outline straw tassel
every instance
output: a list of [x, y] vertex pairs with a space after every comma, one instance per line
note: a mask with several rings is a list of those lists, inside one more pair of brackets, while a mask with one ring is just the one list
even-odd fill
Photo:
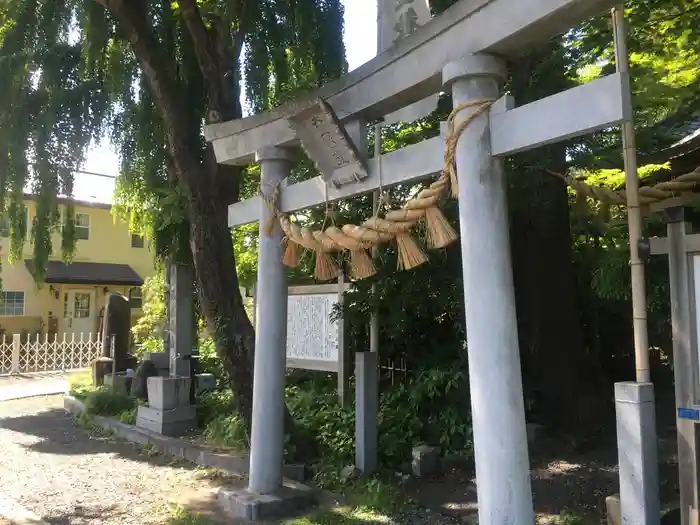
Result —
[[300, 259], [301, 252], [300, 245], [296, 243], [292, 238], [286, 237], [286, 247], [283, 258], [283, 264], [288, 267], [293, 268], [297, 267], [299, 263]]
[[426, 209], [425, 219], [426, 229], [426, 243], [429, 248], [443, 248], [455, 241], [459, 237], [437, 205]]
[[319, 281], [328, 281], [338, 276], [339, 272], [339, 268], [335, 263], [330, 253], [322, 249], [316, 250], [315, 275]]
[[376, 275], [376, 268], [372, 260], [363, 248], [356, 250], [352, 250], [350, 253], [350, 273], [353, 278], [359, 280]]
[[398, 233], [396, 237], [396, 241], [398, 250], [398, 270], [408, 270], [416, 267], [426, 262], [427, 258], [425, 254], [408, 232]]

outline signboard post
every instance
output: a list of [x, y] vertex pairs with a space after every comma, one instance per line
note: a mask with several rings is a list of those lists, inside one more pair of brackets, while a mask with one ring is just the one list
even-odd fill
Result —
[[700, 481], [698, 450], [700, 397], [700, 372], [698, 352], [700, 348], [700, 234], [688, 234], [689, 224], [684, 207], [666, 208], [667, 237], [651, 239], [650, 246], [652, 255], [664, 254], [668, 256], [671, 308], [671, 319], [673, 327], [673, 364], [677, 417], [678, 457], [681, 523], [688, 525], [699, 510], [698, 488]]
[[340, 277], [337, 284], [294, 286], [288, 288], [287, 328], [286, 363], [287, 368], [332, 372], [338, 373], [338, 396], [340, 405], [345, 405], [347, 401], [349, 379], [347, 357], [344, 341], [344, 319], [332, 319], [332, 313], [337, 304], [342, 308], [344, 292], [349, 288]]

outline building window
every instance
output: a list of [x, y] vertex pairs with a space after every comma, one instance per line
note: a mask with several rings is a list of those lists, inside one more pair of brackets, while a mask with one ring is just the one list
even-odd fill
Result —
[[91, 295], [89, 293], [79, 292], [75, 292], [74, 297], [74, 317], [78, 319], [89, 318], [90, 316], [91, 305], [90, 304]]
[[24, 316], [24, 292], [13, 292], [8, 291], [0, 293], [0, 316]]
[[129, 304], [132, 309], [141, 309], [143, 301], [142, 296], [141, 287], [130, 288], [129, 295]]
[[144, 239], [143, 235], [135, 233], [131, 233], [131, 247], [134, 248], [143, 248], [144, 246]]
[[90, 232], [90, 216], [85, 213], [75, 213], [75, 235], [76, 239], [81, 240], [88, 240]]
[[[10, 237], [10, 223], [9, 212], [4, 212], [0, 218], [0, 237], [6, 238]], [[24, 221], [25, 227], [27, 226], [28, 212], [27, 208], [28, 207], [24, 206]]]

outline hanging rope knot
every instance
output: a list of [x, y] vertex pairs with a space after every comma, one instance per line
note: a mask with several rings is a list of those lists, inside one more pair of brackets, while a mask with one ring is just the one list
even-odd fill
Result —
[[[453, 198], [458, 198], [458, 183], [456, 165], [456, 150], [459, 139], [466, 128], [478, 117], [490, 109], [496, 99], [478, 99], [460, 105], [454, 108], [448, 117], [447, 122], [447, 133], [445, 139], [444, 167], [440, 179], [444, 178], [450, 182], [451, 194]], [[463, 110], [476, 107], [476, 108], [470, 115], [457, 126], [455, 126], [455, 119]]]
[[267, 205], [271, 212], [264, 226], [263, 231], [266, 236], [271, 236], [274, 230], [275, 224], [280, 220], [281, 214], [279, 208], [280, 186], [279, 182], [273, 186], [269, 200], [264, 194], [261, 187], [259, 194], [263, 202]]

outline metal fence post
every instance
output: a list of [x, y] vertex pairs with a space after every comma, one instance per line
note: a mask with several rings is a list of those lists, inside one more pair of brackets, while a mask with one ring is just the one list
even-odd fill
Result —
[[11, 359], [11, 365], [10, 374], [20, 374], [20, 349], [21, 343], [20, 334], [13, 334], [12, 348]]

